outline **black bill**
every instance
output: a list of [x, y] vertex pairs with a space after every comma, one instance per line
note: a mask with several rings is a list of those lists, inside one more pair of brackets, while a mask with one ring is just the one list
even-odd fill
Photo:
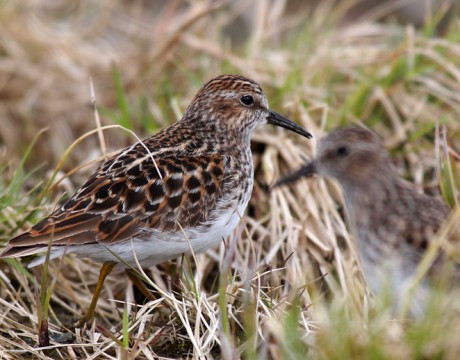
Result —
[[295, 172], [285, 177], [284, 177], [275, 183], [271, 188], [275, 188], [282, 185], [288, 184], [297, 180], [302, 177], [309, 177], [317, 173], [316, 165], [315, 161], [312, 161], [301, 168]]
[[276, 112], [275, 111], [269, 110], [269, 115], [267, 118], [267, 122], [270, 124], [288, 129], [307, 138], [312, 138], [312, 134], [307, 131], [292, 121]]

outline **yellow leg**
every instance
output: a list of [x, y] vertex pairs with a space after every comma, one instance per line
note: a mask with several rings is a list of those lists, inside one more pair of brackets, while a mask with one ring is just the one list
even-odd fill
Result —
[[155, 300], [155, 298], [147, 287], [142, 279], [140, 279], [136, 271], [132, 269], [126, 269], [125, 271], [129, 278], [132, 282], [141, 292], [147, 299], [151, 301]]
[[98, 281], [92, 299], [91, 303], [85, 315], [79, 321], [76, 326], [81, 328], [84, 324], [88, 323], [93, 319], [98, 299], [102, 290], [103, 284], [106, 278], [111, 272], [115, 266], [116, 266], [117, 262], [108, 261], [103, 264], [100, 271]]

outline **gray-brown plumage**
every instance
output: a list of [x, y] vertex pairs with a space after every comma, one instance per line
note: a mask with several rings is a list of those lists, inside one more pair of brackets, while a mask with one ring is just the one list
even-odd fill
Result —
[[[283, 127], [308, 138], [310, 134], [300, 126], [269, 109], [267, 100], [258, 84], [242, 76], [222, 75], [206, 83], [191, 102], [180, 121], [162, 130], [157, 134], [123, 150], [102, 164], [77, 193], [60, 208], [27, 231], [10, 240], [0, 257], [17, 257], [45, 252], [51, 240], [51, 259], [69, 252], [98, 261], [117, 263], [119, 267], [136, 266], [137, 260], [143, 266], [151, 266], [193, 251], [197, 253], [218, 245], [237, 225], [247, 206], [253, 187], [253, 165], [250, 147], [250, 138], [257, 127], [268, 123]], [[45, 261], [43, 256], [30, 265], [36, 265]], [[105, 276], [114, 266], [106, 266], [103, 272]]]
[[[357, 248], [365, 279], [372, 290], [378, 294], [387, 289], [392, 293], [394, 306], [399, 308], [401, 292], [408, 279], [413, 275], [415, 270], [449, 213], [448, 207], [439, 199], [419, 193], [411, 184], [401, 179], [391, 161], [383, 143], [374, 132], [361, 126], [354, 126], [333, 131], [319, 142], [316, 158], [298, 171], [279, 181], [277, 185], [285, 184], [304, 176], [316, 174], [334, 178], [339, 182], [343, 190], [348, 219], [357, 241]], [[415, 292], [413, 314], [422, 311], [428, 283], [425, 283]], [[446, 254], [440, 252], [429, 272], [431, 278], [445, 264]]]

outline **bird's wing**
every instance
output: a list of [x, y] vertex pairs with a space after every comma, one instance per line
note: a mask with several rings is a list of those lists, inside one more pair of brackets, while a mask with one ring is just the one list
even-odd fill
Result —
[[43, 251], [50, 241], [53, 246], [62, 245], [74, 245], [94, 243], [116, 243], [130, 238], [140, 233], [143, 229], [150, 228], [166, 232], [173, 232], [192, 227], [205, 223], [222, 194], [225, 175], [224, 157], [218, 154], [190, 157], [159, 156], [154, 163], [150, 154], [139, 158], [121, 153], [118, 157], [107, 161], [96, 171], [79, 191], [59, 209], [24, 233], [10, 240], [0, 257], [29, 255]]
[[405, 236], [405, 242], [418, 249], [423, 253], [435, 238], [437, 233], [441, 228], [443, 224], [446, 220], [449, 213], [448, 207], [441, 201], [437, 198], [421, 194], [417, 194], [417, 201], [407, 201], [404, 214], [407, 226]]
[[407, 226], [404, 233], [404, 240], [407, 245], [415, 250], [415, 253], [419, 254], [419, 260], [423, 257], [430, 246], [435, 245], [432, 243], [439, 240], [439, 250], [434, 258], [434, 262], [429, 271], [430, 277], [436, 278], [445, 271], [452, 271], [453, 268], [457, 274], [460, 267], [460, 225], [458, 221], [458, 215], [451, 211], [444, 202], [437, 198], [418, 193], [417, 201], [406, 202], [405, 213], [400, 215], [407, 218], [405, 222]]

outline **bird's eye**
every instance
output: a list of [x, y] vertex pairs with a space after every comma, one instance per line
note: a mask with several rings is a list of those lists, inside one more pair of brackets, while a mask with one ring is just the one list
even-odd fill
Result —
[[340, 156], [344, 156], [348, 155], [349, 151], [348, 147], [344, 146], [341, 146], [336, 149], [336, 154]]
[[250, 95], [245, 95], [240, 98], [240, 101], [242, 105], [249, 107], [253, 105], [254, 105], [255, 102], [253, 97]]

